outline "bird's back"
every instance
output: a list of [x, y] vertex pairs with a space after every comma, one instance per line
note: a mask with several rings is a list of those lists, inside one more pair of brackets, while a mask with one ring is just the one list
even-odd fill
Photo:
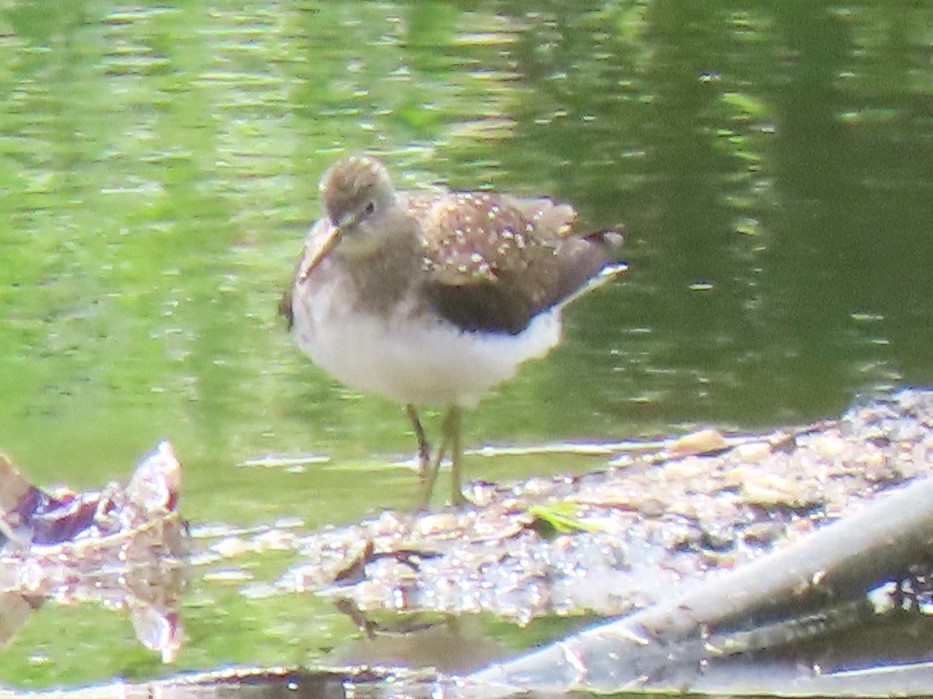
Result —
[[482, 192], [454, 192], [444, 194], [400, 193], [400, 201], [422, 228], [426, 290], [431, 303], [439, 314], [464, 330], [517, 334], [526, 329], [536, 315], [568, 301], [608, 269], [607, 278], [623, 267], [610, 267], [621, 238], [619, 231], [604, 231], [582, 236], [572, 232], [576, 214], [573, 207], [544, 198], [528, 199]]

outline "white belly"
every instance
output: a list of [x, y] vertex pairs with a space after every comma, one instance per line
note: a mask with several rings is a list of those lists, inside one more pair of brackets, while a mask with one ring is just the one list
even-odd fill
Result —
[[462, 332], [449, 323], [433, 316], [413, 316], [404, 309], [388, 317], [362, 313], [349, 314], [349, 305], [336, 287], [319, 287], [314, 294], [298, 293], [294, 295], [294, 333], [297, 342], [313, 361], [347, 386], [365, 392], [374, 392], [404, 403], [438, 405], [474, 405], [489, 388], [515, 375], [519, 364], [526, 360], [543, 356], [559, 342], [561, 333], [560, 310], [556, 308], [537, 316], [525, 331], [517, 335]]

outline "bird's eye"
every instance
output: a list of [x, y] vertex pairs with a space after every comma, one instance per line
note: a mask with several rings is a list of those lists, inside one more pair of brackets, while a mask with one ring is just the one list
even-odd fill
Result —
[[370, 201], [371, 202], [368, 202], [365, 208], [365, 215], [369, 215], [373, 214], [375, 210], [375, 206], [374, 202]]

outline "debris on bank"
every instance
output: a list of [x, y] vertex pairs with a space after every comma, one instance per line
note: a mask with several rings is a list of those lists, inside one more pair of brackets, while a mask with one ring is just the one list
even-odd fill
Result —
[[508, 487], [476, 485], [472, 495], [477, 507], [417, 514], [390, 512], [348, 527], [315, 533], [291, 542], [304, 559], [279, 579], [279, 591], [310, 592], [352, 602], [360, 612], [382, 610], [455, 614], [487, 612], [523, 623], [545, 615], [621, 615], [650, 606], [690, 588], [711, 572], [734, 569], [866, 508], [882, 494], [928, 474], [933, 468], [933, 391], [905, 390], [891, 397], [853, 407], [840, 418], [760, 435], [721, 437], [706, 431], [698, 436], [673, 440], [650, 452], [639, 448], [613, 458], [613, 467], [579, 476], [536, 478]]
[[[348, 669], [242, 668], [129, 685], [119, 682], [55, 696], [202, 696], [220, 691], [229, 696], [262, 696], [269, 692], [322, 691], [357, 696], [508, 696], [537, 690], [549, 693], [651, 691], [732, 694], [915, 696], [933, 694], [933, 662], [926, 651], [933, 639], [933, 575], [930, 567], [933, 524], [933, 390], [907, 390], [853, 407], [839, 418], [759, 435], [723, 435], [712, 429], [658, 443], [633, 443], [614, 449], [605, 469], [578, 476], [535, 478], [515, 485], [473, 484], [471, 508], [422, 513], [386, 512], [366, 522], [305, 534], [282, 522], [243, 533], [194, 556], [195, 569], [237, 551], [291, 550], [300, 560], [272, 585], [256, 581], [244, 594], [316, 594], [332, 599], [372, 638], [389, 636], [370, 617], [375, 612], [401, 620], [421, 611], [452, 618], [482, 612], [524, 624], [541, 617], [595, 615], [610, 619], [531, 653], [446, 676], [408, 656], [409, 669], [371, 659]], [[99, 493], [45, 493], [32, 486], [5, 461], [0, 468], [0, 640], [6, 640], [41, 601], [94, 601], [128, 610], [141, 641], [170, 661], [178, 651], [181, 635], [177, 611], [184, 588], [187, 530], [176, 512], [180, 468], [167, 443], [143, 462], [127, 485], [110, 485]], [[430, 625], [409, 624], [406, 637], [423, 632], [437, 645]]]
[[185, 586], [185, 524], [176, 511], [182, 470], [170, 445], [165, 441], [142, 461], [126, 484], [110, 483], [101, 491], [78, 493], [63, 489], [48, 493], [32, 485], [6, 457], [0, 456], [0, 644], [7, 644], [31, 613], [49, 599], [61, 604], [91, 602], [128, 612], [139, 640], [149, 649], [159, 652], [166, 663], [174, 660], [181, 645], [181, 632], [178, 612]]

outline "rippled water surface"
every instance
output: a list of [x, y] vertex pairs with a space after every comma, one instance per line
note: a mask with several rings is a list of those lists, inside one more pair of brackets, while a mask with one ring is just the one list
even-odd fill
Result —
[[[171, 439], [186, 469], [182, 509], [194, 525], [250, 526], [297, 518], [309, 530], [413, 503], [414, 477], [396, 463], [413, 451], [402, 409], [381, 398], [360, 396], [330, 381], [293, 347], [274, 309], [309, 223], [320, 214], [316, 179], [338, 155], [362, 150], [382, 154], [401, 186], [487, 187], [572, 201], [588, 226], [626, 225], [629, 274], [569, 310], [564, 345], [487, 398], [466, 420], [467, 445], [534, 445], [557, 440], [610, 440], [710, 424], [746, 430], [839, 414], [860, 392], [929, 382], [933, 373], [933, 8], [927, 3], [552, 2], [419, 3], [233, 2], [125, 5], [81, 0], [63, 3], [13, 1], [0, 6], [0, 445], [36, 482], [86, 488], [123, 476], [162, 438]], [[183, 612], [188, 639], [179, 668], [213, 668], [225, 663], [310, 664], [357, 631], [332, 606], [306, 597], [246, 598], [241, 577], [197, 577]], [[0, 658], [0, 683], [30, 686], [166, 674], [156, 657], [136, 645], [127, 619], [102, 609], [46, 606]], [[468, 474], [489, 479], [596, 467], [594, 459], [471, 458]], [[327, 464], [300, 468], [247, 466], [251, 459], [305, 455], [328, 457]], [[235, 561], [248, 580], [272, 580], [289, 560]]]

